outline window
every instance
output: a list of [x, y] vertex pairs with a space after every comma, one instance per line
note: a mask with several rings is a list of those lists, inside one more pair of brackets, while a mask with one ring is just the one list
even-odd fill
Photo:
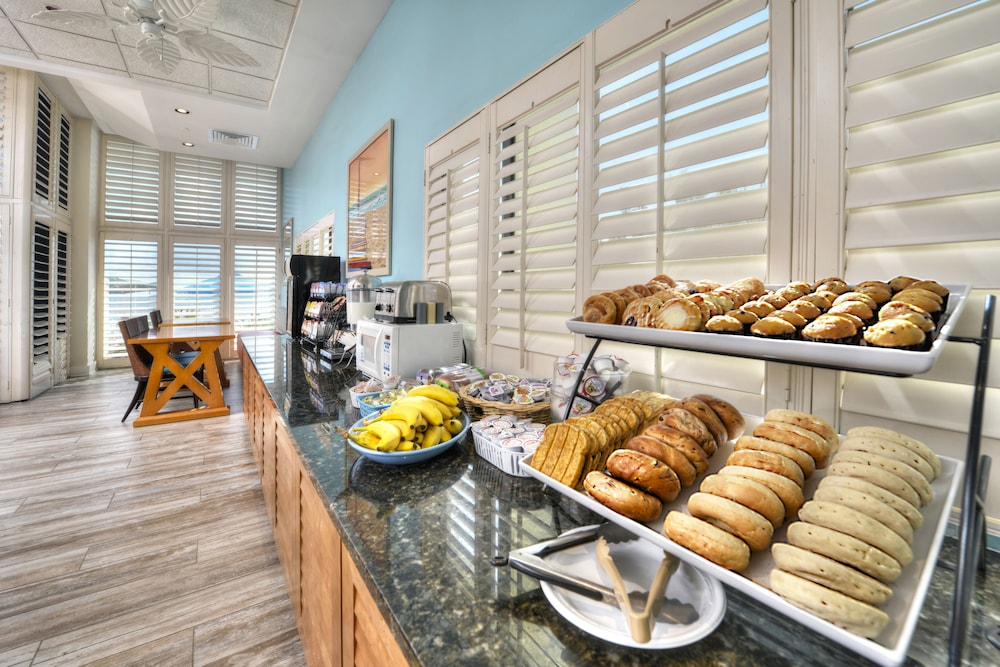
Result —
[[32, 251], [32, 353], [33, 363], [38, 364], [50, 361], [49, 354], [50, 319], [49, 314], [51, 291], [51, 226], [36, 221], [34, 228]]
[[203, 229], [220, 229], [222, 224], [222, 160], [183, 155], [175, 155], [174, 174], [174, 189], [172, 205], [173, 210], [172, 223], [180, 227], [195, 227]]
[[276, 247], [272, 246], [237, 245], [235, 249], [234, 268], [234, 325], [237, 330], [272, 330], [275, 326], [275, 316], [277, 300], [277, 278], [278, 272]]
[[221, 246], [217, 244], [174, 242], [172, 250], [173, 296], [172, 322], [204, 322], [221, 321]]
[[242, 231], [273, 232], [277, 230], [278, 212], [277, 208], [279, 172], [277, 168], [245, 163], [235, 163], [234, 206], [235, 229]]
[[160, 208], [160, 178], [161, 172], [159, 151], [128, 141], [108, 138], [105, 141], [103, 183], [103, 220], [104, 224], [155, 225], [159, 224]]
[[62, 211], [67, 211], [69, 207], [69, 182], [70, 160], [70, 121], [66, 115], [60, 113], [59, 134], [59, 147], [57, 169], [57, 205]]
[[43, 201], [48, 201], [50, 193], [51, 163], [52, 157], [52, 103], [48, 95], [42, 89], [38, 87], [37, 94], [35, 148], [35, 172], [34, 189], [35, 195]]
[[103, 295], [102, 348], [100, 356], [104, 359], [125, 359], [127, 355], [118, 325], [120, 320], [146, 313], [157, 308], [158, 298], [158, 245], [156, 241], [106, 238], [103, 244]]

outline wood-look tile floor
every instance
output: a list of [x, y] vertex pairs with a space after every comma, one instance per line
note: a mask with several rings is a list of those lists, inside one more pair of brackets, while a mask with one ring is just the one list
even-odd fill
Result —
[[120, 420], [136, 386], [129, 371], [109, 371], [60, 384], [30, 401], [0, 406], [0, 667], [51, 665], [305, 665], [303, 654], [262, 496], [243, 413], [239, 364], [226, 364], [231, 385], [225, 393], [231, 416], [139, 428], [131, 426], [138, 410], [123, 424]]

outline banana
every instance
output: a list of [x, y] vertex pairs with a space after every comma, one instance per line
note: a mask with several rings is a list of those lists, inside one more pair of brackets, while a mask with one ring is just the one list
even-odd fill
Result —
[[414, 426], [401, 419], [383, 419], [382, 421], [396, 426], [399, 430], [402, 439], [407, 440], [411, 440], [416, 431]]
[[425, 449], [436, 445], [442, 443], [443, 435], [447, 433], [443, 427], [438, 425], [432, 425], [434, 426], [429, 426], [427, 431], [424, 435], [424, 439], [420, 447]]
[[375, 448], [380, 451], [393, 451], [398, 447], [402, 437], [400, 430], [394, 425], [387, 421], [377, 421], [365, 427], [366, 431], [374, 434], [380, 438]]
[[380, 438], [373, 433], [369, 433], [366, 431], [356, 431], [349, 434], [349, 438], [360, 446], [370, 449], [376, 449]]
[[414, 427], [422, 415], [419, 410], [414, 407], [406, 405], [400, 405], [394, 402], [391, 406], [370, 421], [387, 420], [404, 420], [410, 427]]
[[396, 451], [410, 451], [420, 448], [414, 441], [410, 440], [406, 440], [401, 442]]
[[420, 385], [413, 388], [408, 391], [406, 396], [425, 396], [438, 401], [450, 407], [458, 406], [459, 396], [456, 392], [436, 384], [430, 384], [428, 385]]
[[408, 406], [412, 406], [419, 410], [429, 425], [437, 426], [441, 426], [445, 418], [440, 410], [437, 406], [437, 402], [428, 398], [419, 396], [407, 397], [398, 400], [398, 402]]
[[453, 436], [459, 433], [463, 429], [464, 425], [460, 419], [453, 417], [445, 422], [444, 426], [448, 432]]

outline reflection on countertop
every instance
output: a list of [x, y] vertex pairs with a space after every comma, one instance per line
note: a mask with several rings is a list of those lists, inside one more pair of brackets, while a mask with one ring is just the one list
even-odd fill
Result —
[[[433, 460], [396, 468], [360, 458], [334, 429], [352, 424], [361, 416], [350, 404], [348, 388], [360, 379], [353, 366], [340, 366], [321, 359], [285, 335], [255, 334], [240, 337], [279, 409], [311, 478], [326, 502], [338, 531], [401, 644], [423, 665], [664, 665], [867, 665], [871, 663], [732, 589], [727, 589], [727, 613], [717, 630], [691, 646], [662, 650], [630, 649], [585, 633], [562, 618], [547, 601], [536, 580], [492, 561], [513, 549], [540, 542], [576, 526], [598, 522], [600, 518], [530, 478], [510, 477], [475, 454], [471, 437]], [[931, 666], [946, 664], [954, 572], [938, 564], [906, 664]], [[1000, 577], [997, 573], [998, 553], [989, 552], [987, 572], [978, 577], [965, 665], [998, 664], [1000, 654], [984, 636], [1000, 623]], [[947, 537], [941, 553], [943, 563], [954, 560], [954, 540]]]

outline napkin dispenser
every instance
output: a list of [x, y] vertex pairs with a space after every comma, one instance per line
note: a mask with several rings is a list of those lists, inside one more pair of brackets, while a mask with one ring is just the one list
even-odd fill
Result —
[[411, 323], [430, 324], [445, 322], [452, 308], [450, 287], [442, 281], [403, 281], [384, 283], [375, 289], [375, 300], [374, 319], [383, 322], [401, 324]]

